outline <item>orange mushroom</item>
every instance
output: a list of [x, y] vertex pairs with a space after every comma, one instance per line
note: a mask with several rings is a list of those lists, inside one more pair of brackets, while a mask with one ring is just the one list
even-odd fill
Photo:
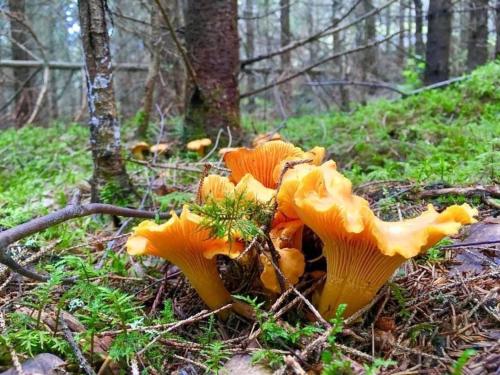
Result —
[[[275, 189], [278, 183], [280, 172], [287, 160], [312, 159], [313, 155], [306, 153], [299, 148], [289, 143], [281, 141], [273, 141], [259, 145], [255, 149], [241, 148], [228, 152], [224, 154], [224, 161], [226, 165], [231, 171], [230, 180], [236, 183], [240, 181], [248, 172], [266, 187]], [[319, 154], [319, 150], [315, 149], [315, 155]]]
[[353, 194], [351, 182], [336, 170], [334, 163], [328, 162], [318, 167], [314, 167], [302, 176], [292, 200], [292, 205], [298, 217], [320, 237], [324, 245], [323, 250], [327, 265], [327, 276], [318, 304], [319, 311], [326, 318], [332, 317], [340, 303], [347, 303], [346, 315], [349, 316], [367, 304], [401, 264], [408, 259], [424, 252], [445, 236], [457, 233], [462, 224], [473, 223], [477, 211], [466, 204], [448, 207], [444, 212], [438, 214], [430, 204], [426, 211], [416, 218], [397, 222], [386, 222], [378, 219], [370, 209], [367, 201]]
[[167, 153], [169, 149], [169, 145], [165, 143], [159, 143], [150, 147], [150, 151], [152, 154], [156, 154], [155, 153], [159, 155]]
[[274, 133], [270, 133], [258, 134], [252, 141], [252, 147], [256, 147], [262, 144], [270, 141], [281, 140], [282, 138], [280, 134], [276, 132]]
[[149, 150], [150, 146], [148, 143], [144, 142], [137, 142], [131, 147], [131, 151], [134, 156], [134, 158], [140, 160], [144, 160], [145, 156], [145, 155]]
[[[179, 218], [174, 211], [170, 220], [163, 224], [158, 225], [152, 221], [145, 221], [139, 224], [129, 238], [126, 245], [128, 253], [132, 255], [151, 255], [161, 257], [178, 266], [205, 303], [213, 310], [231, 302], [231, 297], [220, 278], [217, 268], [215, 255], [222, 254], [235, 258], [242, 250], [241, 244], [230, 242], [226, 239], [212, 237], [209, 229], [204, 228], [200, 225], [202, 218], [190, 212], [185, 205]], [[221, 314], [222, 318], [228, 314]]]
[[198, 153], [202, 157], [205, 153], [205, 149], [212, 144], [212, 141], [208, 138], [204, 138], [202, 139], [194, 140], [188, 143], [186, 147], [189, 151], [193, 151]]

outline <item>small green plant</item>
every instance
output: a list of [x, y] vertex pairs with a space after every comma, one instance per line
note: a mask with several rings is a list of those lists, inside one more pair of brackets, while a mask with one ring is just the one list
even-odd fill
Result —
[[445, 251], [440, 247], [444, 246], [449, 245], [453, 243], [450, 239], [445, 238], [429, 249], [426, 254], [422, 259], [432, 262], [439, 262], [444, 260], [445, 258]]
[[236, 233], [244, 240], [248, 241], [259, 235], [263, 235], [262, 230], [259, 228], [268, 221], [273, 209], [270, 204], [264, 204], [246, 199], [243, 193], [232, 196], [228, 196], [219, 201], [211, 200], [202, 205], [193, 204], [190, 209], [195, 213], [203, 217], [202, 224], [204, 227], [210, 229], [213, 237], [221, 238], [226, 237], [232, 240]]
[[396, 361], [388, 359], [379, 358], [375, 358], [374, 362], [373, 363], [369, 365], [365, 364], [364, 366], [365, 372], [366, 370], [365, 375], [378, 375], [381, 369], [385, 369], [390, 366], [396, 365], [397, 363]]
[[218, 374], [223, 365], [223, 362], [228, 360], [230, 357], [230, 352], [225, 348], [223, 343], [219, 341], [214, 341], [214, 342], [207, 344], [201, 352], [201, 354], [207, 357], [207, 358], [204, 364], [206, 365], [208, 372], [213, 372]]
[[415, 325], [410, 328], [409, 333], [410, 340], [414, 343], [415, 343], [418, 337], [424, 334], [430, 334], [434, 331], [435, 327], [435, 325], [431, 323], [425, 322], [421, 323], [419, 323]]
[[392, 282], [389, 282], [388, 284], [392, 294], [396, 300], [400, 308], [398, 315], [402, 318], [405, 319], [409, 318], [411, 314], [410, 313], [408, 309], [406, 307], [407, 299], [405, 295], [406, 291], [400, 286], [399, 285]]
[[278, 368], [284, 364], [284, 359], [282, 355], [270, 349], [260, 349], [252, 353], [252, 363], [255, 364], [259, 363], [264, 364], [274, 369]]
[[453, 365], [452, 368], [452, 375], [461, 375], [465, 366], [470, 359], [476, 354], [476, 350], [472, 349], [467, 349], [462, 352], [460, 356]]
[[342, 333], [344, 321], [343, 316], [347, 307], [345, 304], [340, 304], [337, 309], [334, 317], [330, 321], [332, 326], [331, 331], [327, 339], [328, 347], [322, 352], [321, 357], [323, 368], [322, 375], [349, 374], [351, 371], [351, 366], [350, 361], [344, 359], [336, 346], [336, 342], [338, 334]]
[[191, 201], [194, 196], [190, 193], [178, 191], [173, 192], [157, 198], [160, 205], [160, 211], [164, 212], [173, 209], [181, 207], [182, 205]]

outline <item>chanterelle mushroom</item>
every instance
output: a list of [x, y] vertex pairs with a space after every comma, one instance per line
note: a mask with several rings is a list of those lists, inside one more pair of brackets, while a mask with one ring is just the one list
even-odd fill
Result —
[[460, 206], [454, 205], [439, 213], [430, 205], [426, 211], [416, 218], [397, 222], [386, 222], [378, 219], [370, 209], [367, 200], [353, 194], [351, 182], [337, 171], [333, 162], [327, 162], [320, 166], [311, 168], [302, 175], [294, 194], [292, 204], [294, 211], [301, 221], [315, 232], [321, 239], [324, 245], [323, 250], [327, 265], [327, 276], [320, 298], [318, 307], [321, 314], [327, 319], [333, 316], [339, 304], [347, 303], [346, 315], [349, 316], [367, 304], [375, 295], [378, 290], [405, 260], [424, 252], [445, 236], [457, 233], [461, 225], [475, 222], [473, 217], [478, 211], [465, 204]]
[[276, 188], [279, 180], [280, 173], [286, 161], [299, 160], [310, 160], [320, 162], [319, 157], [323, 155], [320, 151], [321, 148], [314, 148], [314, 154], [305, 152], [292, 144], [280, 141], [273, 141], [259, 145], [255, 149], [239, 148], [224, 154], [224, 161], [226, 165], [231, 171], [230, 180], [237, 183], [248, 173], [268, 188]]
[[208, 138], [204, 138], [202, 139], [194, 140], [189, 142], [186, 146], [189, 151], [193, 151], [198, 153], [202, 157], [205, 153], [205, 149], [212, 144], [212, 141]]
[[139, 142], [137, 143], [136, 143], [132, 146], [131, 151], [134, 156], [134, 158], [140, 160], [144, 160], [144, 154], [149, 151], [150, 146], [148, 143], [144, 142]]
[[204, 228], [201, 224], [202, 217], [190, 212], [185, 205], [179, 218], [174, 211], [170, 220], [163, 224], [158, 225], [152, 221], [144, 221], [137, 226], [127, 242], [127, 252], [132, 255], [152, 255], [161, 257], [178, 266], [205, 303], [212, 309], [216, 309], [230, 302], [231, 298], [220, 277], [217, 269], [215, 255], [220, 254], [235, 257], [240, 254], [242, 248], [241, 244], [229, 241], [225, 239], [212, 237], [209, 229]]

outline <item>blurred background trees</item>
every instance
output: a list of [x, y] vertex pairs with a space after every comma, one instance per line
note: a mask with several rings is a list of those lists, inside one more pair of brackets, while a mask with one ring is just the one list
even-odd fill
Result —
[[[214, 137], [220, 128], [230, 127], [237, 135], [241, 113], [258, 119], [283, 119], [293, 115], [334, 109], [345, 110], [380, 97], [398, 97], [398, 93], [376, 85], [382, 83], [406, 91], [462, 75], [500, 54], [500, 0], [354, 0], [348, 1], [324, 0], [219, 0], [215, 1], [161, 0], [177, 40], [184, 50], [196, 76], [195, 81], [191, 79], [181, 52], [155, 1], [108, 0], [105, 5], [118, 120], [133, 120], [137, 136], [144, 137], [149, 123], [161, 117], [184, 119], [186, 138], [204, 134]], [[55, 120], [88, 122], [86, 83], [77, 0], [0, 0], [0, 128], [22, 126], [30, 121], [44, 127]]]

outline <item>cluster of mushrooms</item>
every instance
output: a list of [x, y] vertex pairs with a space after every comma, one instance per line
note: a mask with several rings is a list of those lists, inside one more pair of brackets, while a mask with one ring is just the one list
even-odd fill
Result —
[[[369, 303], [383, 285], [406, 260], [423, 253], [447, 235], [456, 234], [462, 225], [474, 222], [478, 211], [467, 204], [454, 205], [439, 213], [431, 205], [417, 218], [388, 223], [376, 217], [366, 200], [352, 193], [352, 183], [337, 171], [335, 161], [324, 161], [325, 149], [320, 147], [305, 151], [279, 139], [266, 142], [260, 140], [254, 148], [235, 148], [224, 151], [224, 163], [231, 172], [229, 176], [209, 175], [202, 182], [199, 194], [203, 202], [243, 194], [246, 199], [275, 206], [267, 235], [279, 256], [277, 264], [288, 287], [297, 283], [305, 272], [305, 257], [303, 251], [303, 231], [306, 226], [322, 240], [322, 254], [326, 261], [326, 275], [324, 283], [313, 301], [321, 315], [326, 319], [333, 317], [339, 304], [347, 304], [345, 316], [351, 315]], [[228, 256], [235, 261], [248, 245], [236, 235], [224, 238], [214, 237], [208, 228], [202, 224], [203, 217], [196, 214], [186, 205], [179, 216], [173, 211], [171, 219], [161, 225], [147, 220], [135, 227], [126, 245], [130, 255], [151, 255], [161, 257], [174, 264], [179, 268], [208, 307], [215, 309], [232, 302], [231, 296], [224, 284], [217, 266], [216, 255]], [[276, 296], [283, 292], [272, 260], [261, 253], [257, 258], [261, 263], [260, 283], [269, 293]]]

